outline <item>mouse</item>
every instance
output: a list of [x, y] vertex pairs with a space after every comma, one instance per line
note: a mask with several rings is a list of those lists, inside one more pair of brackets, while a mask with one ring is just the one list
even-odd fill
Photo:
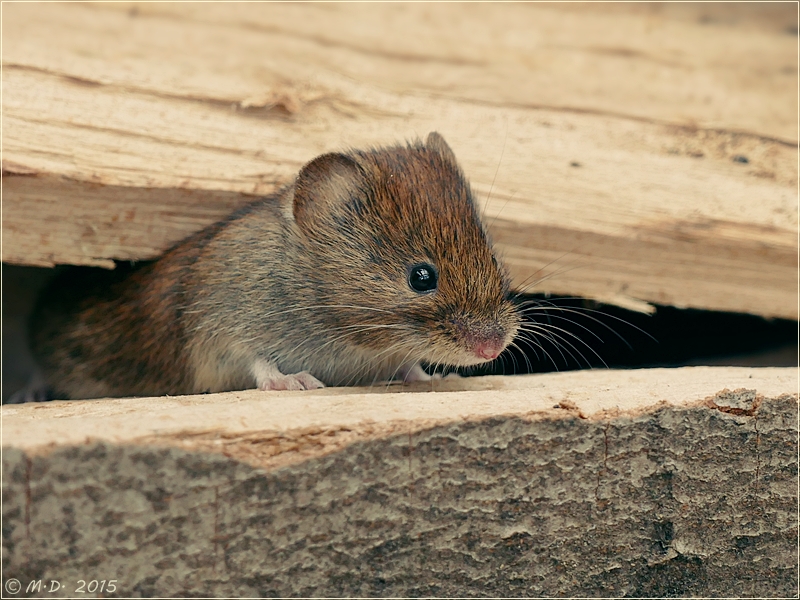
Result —
[[435, 131], [424, 139], [391, 146], [322, 154], [304, 165], [293, 182], [271, 195], [260, 198], [173, 246], [154, 262], [119, 266], [110, 272], [85, 267], [82, 273], [64, 272], [42, 295], [31, 318], [31, 346], [52, 399], [198, 394], [257, 388], [261, 390], [309, 390], [330, 386], [370, 385], [380, 381], [426, 381], [432, 376], [422, 367], [466, 367], [493, 362], [513, 340], [522, 321], [509, 296], [509, 276], [489, 238], [469, 184], [447, 142]]

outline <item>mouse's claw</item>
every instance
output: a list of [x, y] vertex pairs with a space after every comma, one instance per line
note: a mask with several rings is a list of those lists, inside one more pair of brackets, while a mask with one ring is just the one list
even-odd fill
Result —
[[308, 390], [322, 388], [326, 386], [307, 371], [302, 371], [294, 374], [284, 375], [273, 363], [259, 358], [255, 363], [253, 369], [256, 380], [257, 388], [261, 390]]
[[294, 374], [282, 375], [268, 379], [259, 383], [259, 389], [264, 390], [306, 390], [317, 389], [325, 387], [323, 383], [318, 380], [306, 371]]
[[23, 388], [11, 395], [3, 404], [19, 404], [31, 402], [43, 402], [52, 399], [51, 391], [41, 371], [37, 367], [27, 385]]

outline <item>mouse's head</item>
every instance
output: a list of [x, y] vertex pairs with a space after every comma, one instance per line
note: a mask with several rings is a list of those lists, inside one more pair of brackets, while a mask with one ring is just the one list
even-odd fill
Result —
[[513, 340], [521, 319], [507, 297], [509, 283], [483, 228], [469, 187], [450, 148], [439, 134], [431, 133], [424, 144], [320, 156], [302, 169], [294, 188], [293, 214], [305, 252], [308, 289], [313, 291], [331, 326], [331, 337], [344, 336], [354, 345], [404, 361], [419, 361], [457, 366], [475, 365], [493, 360]]

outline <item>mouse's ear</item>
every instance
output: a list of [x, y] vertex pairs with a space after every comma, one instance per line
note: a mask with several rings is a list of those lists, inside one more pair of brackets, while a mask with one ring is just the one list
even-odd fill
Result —
[[439, 133], [434, 131], [428, 134], [425, 144], [426, 147], [439, 153], [442, 158], [448, 161], [457, 167], [458, 165], [456, 158], [452, 150], [444, 139]]
[[352, 157], [338, 153], [329, 153], [317, 157], [302, 168], [295, 183], [293, 203], [293, 213], [296, 223], [305, 231], [311, 230], [340, 206], [359, 193], [364, 184], [365, 176], [360, 166]]

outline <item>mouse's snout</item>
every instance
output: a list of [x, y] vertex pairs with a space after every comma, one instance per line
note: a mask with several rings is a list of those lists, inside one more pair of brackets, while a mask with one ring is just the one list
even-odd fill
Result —
[[515, 326], [505, 326], [497, 320], [484, 321], [461, 317], [452, 319], [453, 333], [465, 355], [461, 362], [465, 364], [474, 364], [494, 360], [501, 354], [517, 331]]

